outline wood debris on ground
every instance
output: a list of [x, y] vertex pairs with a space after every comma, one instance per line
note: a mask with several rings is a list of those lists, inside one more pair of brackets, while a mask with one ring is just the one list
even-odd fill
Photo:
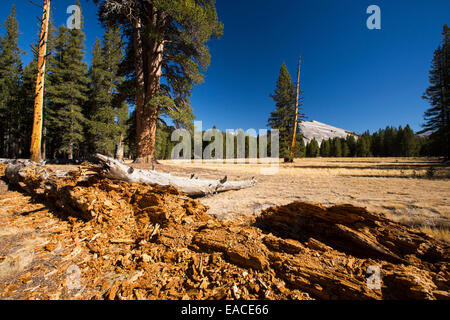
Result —
[[[360, 208], [347, 205], [329, 207], [297, 202], [290, 205], [266, 209], [259, 217], [223, 222], [209, 216], [207, 207], [172, 188], [109, 180], [91, 164], [64, 175], [42, 166], [27, 167], [14, 183], [17, 190], [0, 194], [0, 298], [7, 299], [249, 299], [448, 299], [450, 295], [449, 246], [425, 235]], [[381, 270], [381, 281], [379, 289], [368, 286], [368, 269], [374, 266]]]

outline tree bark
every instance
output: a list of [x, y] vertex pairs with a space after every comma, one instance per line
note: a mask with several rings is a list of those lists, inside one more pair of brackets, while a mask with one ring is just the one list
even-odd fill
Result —
[[141, 143], [143, 127], [143, 114], [145, 99], [145, 84], [144, 77], [143, 58], [143, 54], [142, 29], [142, 24], [140, 18], [136, 18], [138, 19], [134, 23], [133, 30], [134, 28], [134, 63], [135, 65], [137, 93], [136, 94], [136, 128], [137, 150], [137, 158], [142, 157], [143, 151], [141, 147]]
[[144, 97], [140, 97], [142, 105], [139, 114], [137, 111], [137, 156], [136, 163], [152, 163], [156, 161], [155, 156], [155, 149], [157, 126], [159, 107], [150, 104], [151, 100], [160, 93], [160, 88], [164, 47], [164, 42], [161, 35], [162, 31], [158, 28], [164, 24], [165, 17], [163, 13], [158, 13], [155, 8], [151, 6], [152, 15], [150, 21], [145, 21], [150, 25], [152, 30], [158, 30], [159, 34], [145, 35], [140, 35], [141, 42], [137, 44], [140, 52], [136, 51], [136, 58], [139, 62], [142, 61], [142, 67], [143, 73], [141, 78], [139, 78], [139, 88], [143, 84], [144, 93]]
[[38, 64], [38, 71], [36, 83], [34, 111], [34, 117], [30, 151], [31, 153], [31, 161], [38, 162], [42, 160], [41, 156], [42, 138], [43, 116], [44, 85], [46, 68], [46, 59], [47, 43], [50, 14], [50, 0], [45, 0], [44, 2], [42, 23], [40, 37]]

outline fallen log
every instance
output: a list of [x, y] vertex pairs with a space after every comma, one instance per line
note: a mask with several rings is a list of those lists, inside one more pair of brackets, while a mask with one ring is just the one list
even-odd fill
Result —
[[[59, 211], [66, 216], [75, 217], [85, 221], [96, 220], [102, 220], [104, 216], [121, 217], [126, 222], [133, 213], [137, 211], [142, 219], [148, 218], [147, 224], [151, 222], [158, 225], [168, 224], [172, 221], [180, 222], [187, 219], [202, 219], [206, 217], [206, 206], [202, 212], [193, 199], [183, 196], [181, 192], [175, 188], [157, 185], [130, 183], [123, 181], [113, 181], [105, 177], [103, 168], [97, 165], [85, 165], [70, 171], [61, 171], [53, 170], [47, 166], [30, 162], [8, 163], [5, 172], [5, 178], [9, 185], [24, 191], [50, 207]], [[168, 210], [154, 210], [155, 206], [172, 202], [182, 203], [183, 210], [171, 210], [170, 206], [164, 208]], [[115, 237], [111, 239], [130, 239], [127, 237]], [[152, 236], [158, 231], [156, 226], [153, 231]], [[201, 213], [202, 217], [197, 217], [197, 212]], [[191, 208], [195, 204], [198, 209]]]
[[173, 176], [170, 174], [157, 172], [153, 170], [151, 171], [141, 170], [130, 167], [123, 164], [117, 160], [103, 155], [97, 154], [96, 156], [105, 170], [106, 177], [113, 180], [120, 180], [132, 183], [146, 183], [154, 185], [167, 186], [174, 187], [186, 194], [192, 196], [203, 196], [226, 191], [237, 190], [254, 186], [257, 183], [255, 179], [243, 181], [227, 181], [227, 177], [221, 180], [205, 180], [189, 178]]
[[[98, 154], [96, 157], [100, 162], [99, 166], [93, 164], [92, 169], [99, 171], [103, 170], [101, 174], [106, 178], [113, 180], [118, 180], [130, 183], [144, 183], [152, 185], [157, 185], [165, 187], [173, 187], [190, 196], [204, 196], [216, 193], [252, 187], [257, 183], [255, 179], [243, 181], [227, 181], [227, 177], [220, 180], [207, 180], [188, 178], [173, 176], [170, 174], [157, 172], [153, 170], [149, 171], [137, 169], [127, 166], [115, 159]], [[7, 160], [6, 177], [10, 183], [17, 185], [26, 177], [26, 168], [35, 167], [35, 174], [43, 181], [47, 180], [50, 176], [50, 171], [43, 166], [43, 163], [39, 164], [33, 163], [28, 160]], [[53, 176], [62, 177], [68, 174], [68, 172], [61, 171], [51, 173]], [[27, 189], [25, 185], [21, 184], [23, 189]]]

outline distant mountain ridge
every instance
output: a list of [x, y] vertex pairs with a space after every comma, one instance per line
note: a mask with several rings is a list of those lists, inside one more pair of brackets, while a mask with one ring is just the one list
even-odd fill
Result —
[[356, 133], [343, 129], [339, 128], [323, 123], [314, 120], [312, 121], [306, 121], [302, 122], [299, 126], [299, 130], [303, 137], [306, 144], [310, 142], [314, 139], [320, 144], [323, 140], [327, 140], [335, 138], [345, 138], [350, 135], [352, 135], [357, 139], [359, 135]]

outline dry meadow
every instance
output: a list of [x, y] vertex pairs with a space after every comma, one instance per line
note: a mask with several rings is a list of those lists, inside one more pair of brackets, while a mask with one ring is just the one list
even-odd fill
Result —
[[233, 164], [207, 162], [199, 163], [178, 163], [171, 161], [164, 161], [157, 166], [158, 170], [175, 173], [179, 175], [192, 175], [202, 178], [222, 178], [226, 175], [230, 181], [255, 177], [259, 183], [253, 188], [217, 194], [199, 200], [210, 207], [209, 213], [221, 219], [231, 219], [256, 214], [268, 207], [288, 204], [294, 201], [317, 203], [325, 205], [351, 204], [364, 207], [371, 211], [381, 213], [391, 219], [421, 230], [438, 239], [450, 241], [450, 168], [444, 165], [437, 159], [411, 158], [319, 158], [311, 159], [298, 159], [290, 164], [280, 163], [277, 174], [271, 175], [262, 174], [261, 169], [268, 166], [263, 164], [249, 164], [244, 161]]

